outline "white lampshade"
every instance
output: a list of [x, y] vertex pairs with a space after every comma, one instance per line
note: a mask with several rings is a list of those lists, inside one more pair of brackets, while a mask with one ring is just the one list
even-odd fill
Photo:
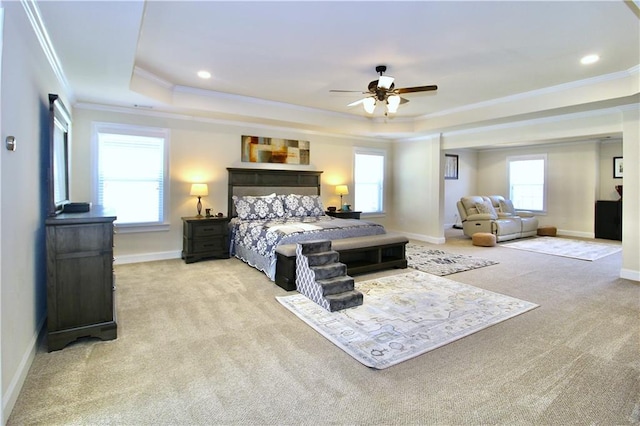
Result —
[[364, 99], [362, 103], [363, 103], [364, 108], [367, 113], [371, 114], [373, 113], [375, 109], [376, 103], [375, 99], [373, 97], [369, 97]]
[[208, 194], [208, 185], [206, 184], [199, 184], [195, 183], [191, 185], [191, 188], [190, 195], [195, 196], [207, 196]]
[[401, 100], [400, 96], [396, 95], [392, 95], [387, 98], [387, 111], [390, 113], [396, 113]]
[[391, 87], [392, 83], [393, 85], [394, 78], [390, 76], [384, 76], [384, 75], [379, 77], [377, 86], [380, 88], [383, 88], [387, 90]]
[[335, 188], [335, 194], [340, 196], [349, 194], [348, 186], [346, 185], [337, 185]]

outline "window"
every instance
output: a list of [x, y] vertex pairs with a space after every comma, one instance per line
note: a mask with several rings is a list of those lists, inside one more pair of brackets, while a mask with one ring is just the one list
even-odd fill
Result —
[[507, 157], [508, 173], [509, 196], [513, 203], [516, 209], [538, 211], [546, 211], [546, 167], [547, 159], [546, 155], [533, 155], [529, 156]]
[[97, 156], [96, 160], [95, 199], [96, 203], [114, 211], [117, 216], [117, 223], [122, 231], [159, 230], [168, 230], [167, 218], [168, 170], [168, 129], [149, 128], [136, 126], [99, 123], [94, 125], [94, 138]]
[[382, 213], [384, 205], [383, 200], [384, 184], [385, 155], [384, 151], [372, 150], [356, 149], [354, 158], [355, 194], [355, 209], [364, 213]]

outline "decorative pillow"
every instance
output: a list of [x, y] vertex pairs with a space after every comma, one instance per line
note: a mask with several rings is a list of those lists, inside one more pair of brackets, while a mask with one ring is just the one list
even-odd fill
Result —
[[283, 196], [285, 208], [288, 216], [302, 217], [307, 216], [320, 216], [324, 215], [324, 208], [319, 195], [306, 195], [291, 194]]
[[478, 213], [485, 214], [490, 214], [493, 218], [497, 218], [497, 214], [494, 208], [489, 201], [485, 201], [482, 203], [476, 203], [475, 206], [478, 212]]
[[285, 210], [281, 197], [276, 197], [275, 193], [267, 196], [232, 196], [238, 218], [244, 220], [249, 220], [272, 219], [285, 217]]
[[506, 200], [499, 200], [499, 203], [501, 212], [510, 214], [515, 215], [515, 210], [512, 201], [510, 200], [504, 199]]

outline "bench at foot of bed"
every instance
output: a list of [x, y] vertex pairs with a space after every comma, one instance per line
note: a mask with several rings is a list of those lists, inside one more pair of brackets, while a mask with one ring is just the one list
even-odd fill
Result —
[[[405, 252], [405, 246], [408, 242], [407, 238], [399, 234], [387, 233], [385, 234], [341, 239], [332, 241], [332, 250], [340, 252], [340, 262], [347, 265], [347, 274], [353, 275], [394, 268], [407, 268], [407, 263]], [[277, 260], [275, 280], [276, 284], [288, 291], [296, 290], [295, 278], [296, 274], [296, 244], [288, 244], [276, 247]]]

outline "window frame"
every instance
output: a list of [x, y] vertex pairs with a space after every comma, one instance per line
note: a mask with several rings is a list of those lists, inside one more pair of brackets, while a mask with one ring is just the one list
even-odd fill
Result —
[[[507, 186], [506, 193], [508, 194], [508, 198], [514, 201], [514, 208], [517, 210], [526, 210], [541, 214], [547, 214], [548, 196], [548, 155], [545, 153], [543, 154], [515, 155], [506, 157], [506, 176]], [[511, 189], [511, 178], [510, 167], [512, 162], [523, 161], [531, 161], [535, 160], [543, 160], [543, 178], [542, 201], [542, 210], [534, 209], [528, 209], [515, 205], [515, 203]]]
[[97, 205], [99, 198], [99, 154], [100, 150], [99, 143], [99, 134], [116, 134], [130, 136], [136, 136], [160, 138], [164, 139], [163, 148], [163, 184], [161, 220], [153, 222], [119, 223], [115, 222], [119, 233], [155, 232], [160, 231], [168, 231], [170, 227], [169, 213], [170, 199], [170, 178], [169, 174], [170, 130], [165, 128], [127, 124], [102, 122], [92, 122], [92, 202]]
[[[386, 214], [385, 203], [385, 198], [387, 175], [387, 151], [383, 149], [370, 148], [366, 147], [354, 147], [353, 156], [353, 176], [354, 206], [355, 210], [362, 211], [362, 216], [372, 217], [379, 216], [383, 216]], [[380, 190], [380, 209], [376, 211], [366, 212], [360, 209], [355, 202], [357, 193], [356, 171], [357, 155], [373, 155], [382, 157], [383, 164], [382, 165], [382, 182]]]

